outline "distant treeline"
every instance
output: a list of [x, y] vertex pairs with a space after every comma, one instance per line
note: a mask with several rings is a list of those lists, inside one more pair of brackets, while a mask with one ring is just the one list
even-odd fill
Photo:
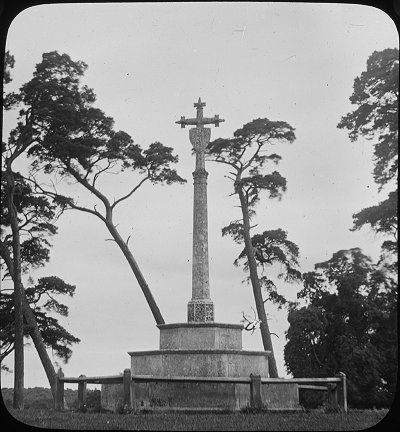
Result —
[[[24, 405], [25, 409], [53, 409], [53, 400], [51, 391], [49, 388], [37, 387], [29, 388], [24, 389]], [[93, 390], [87, 389], [86, 396], [86, 406], [88, 411], [97, 412], [101, 411], [101, 402], [100, 404], [101, 394], [100, 390]], [[77, 409], [78, 390], [68, 389], [64, 389], [65, 404], [67, 408], [73, 410]], [[4, 403], [7, 407], [12, 408], [13, 400], [13, 388], [2, 388], [1, 390]]]

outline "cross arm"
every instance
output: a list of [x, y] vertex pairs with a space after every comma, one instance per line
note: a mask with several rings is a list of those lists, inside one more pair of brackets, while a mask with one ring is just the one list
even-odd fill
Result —
[[202, 126], [206, 124], [213, 124], [217, 127], [219, 127], [219, 123], [224, 122], [225, 120], [219, 118], [219, 115], [215, 115], [213, 118], [209, 118], [205, 117], [201, 119], [195, 118], [187, 119], [183, 116], [182, 115], [180, 120], [175, 122], [176, 124], [180, 124], [182, 129], [187, 125]]

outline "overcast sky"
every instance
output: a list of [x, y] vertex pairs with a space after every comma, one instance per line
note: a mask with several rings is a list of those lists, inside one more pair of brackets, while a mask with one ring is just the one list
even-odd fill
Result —
[[[296, 129], [295, 143], [274, 148], [283, 158], [278, 169], [288, 182], [288, 190], [281, 201], [270, 201], [264, 196], [258, 205], [255, 232], [282, 227], [300, 248], [301, 271], [311, 271], [315, 263], [328, 260], [337, 250], [358, 247], [376, 260], [382, 240], [369, 230], [351, 233], [352, 214], [383, 199], [378, 193], [372, 177], [372, 143], [361, 140], [351, 144], [346, 132], [336, 127], [341, 117], [354, 108], [349, 101], [355, 77], [366, 69], [366, 61], [373, 51], [398, 47], [398, 36], [394, 23], [380, 9], [359, 5], [276, 3], [196, 3], [97, 4], [43, 5], [27, 9], [16, 18], [10, 27], [6, 47], [16, 59], [12, 82], [6, 90], [16, 90], [30, 78], [43, 53], [56, 50], [89, 64], [83, 81], [97, 93], [97, 106], [115, 119], [115, 127], [128, 133], [144, 148], [156, 140], [172, 147], [179, 156], [178, 173], [189, 181], [185, 185], [163, 186], [145, 185], [134, 197], [116, 209], [115, 221], [124, 238], [131, 235], [130, 246], [167, 323], [186, 322], [186, 308], [191, 295], [193, 169], [195, 165], [187, 130], [174, 123], [182, 116], [195, 117], [194, 103], [200, 96], [205, 103], [204, 116], [220, 115], [226, 121], [217, 128], [212, 127], [212, 138], [229, 137], [245, 123], [257, 118], [286, 121]], [[159, 332], [139, 286], [121, 252], [108, 238], [106, 227], [90, 215], [68, 211], [58, 221], [59, 233], [53, 240], [50, 264], [31, 275], [35, 278], [56, 275], [77, 286], [74, 298], [64, 300], [70, 307], [69, 318], [59, 320], [70, 332], [81, 339], [67, 365], [62, 365], [66, 376], [117, 374], [131, 365], [128, 351], [159, 349]], [[246, 273], [231, 265], [241, 249], [231, 238], [221, 238], [221, 228], [240, 216], [235, 197], [228, 197], [232, 190], [224, 167], [208, 162], [208, 189], [210, 288], [217, 323], [240, 323], [242, 311], [251, 315], [254, 303], [251, 287], [242, 283]], [[270, 328], [280, 337], [273, 339], [280, 376], [287, 376], [282, 357], [287, 327], [286, 312], [267, 304]], [[26, 347], [25, 387], [49, 386], [33, 346]], [[137, 177], [130, 175], [108, 176], [100, 186], [110, 198], [120, 196], [134, 185]], [[253, 335], [243, 331], [243, 349], [262, 350], [261, 336], [258, 330]], [[294, 300], [300, 285], [280, 285], [281, 292]], [[15, 125], [15, 112], [5, 116], [5, 131]], [[13, 374], [2, 374], [2, 387], [13, 386]], [[68, 189], [84, 203], [85, 195], [73, 184]], [[6, 363], [13, 369], [12, 355]]]

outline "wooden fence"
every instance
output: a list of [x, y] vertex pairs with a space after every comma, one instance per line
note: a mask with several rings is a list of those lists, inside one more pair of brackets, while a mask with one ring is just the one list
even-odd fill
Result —
[[346, 375], [340, 371], [335, 377], [325, 378], [295, 378], [291, 379], [275, 378], [262, 378], [258, 375], [250, 375], [250, 377], [195, 377], [181, 376], [171, 377], [131, 375], [131, 369], [125, 369], [122, 375], [105, 376], [101, 377], [97, 376], [89, 377], [82, 375], [78, 377], [65, 377], [60, 369], [56, 377], [56, 387], [55, 410], [64, 410], [64, 383], [78, 383], [78, 410], [85, 411], [86, 389], [87, 384], [123, 384], [123, 405], [129, 407], [133, 406], [133, 401], [131, 401], [131, 386], [134, 386], [135, 382], [176, 382], [227, 383], [250, 384], [250, 404], [251, 408], [258, 409], [262, 407], [261, 384], [285, 384], [292, 383], [297, 384], [299, 389], [305, 389], [319, 391], [327, 391], [327, 396], [328, 405], [341, 410], [347, 413], [347, 394]]

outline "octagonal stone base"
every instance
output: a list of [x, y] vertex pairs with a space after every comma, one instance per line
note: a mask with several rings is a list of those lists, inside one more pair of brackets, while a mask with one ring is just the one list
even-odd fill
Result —
[[222, 350], [159, 350], [155, 351], [129, 352], [131, 359], [131, 371], [132, 375], [144, 375], [166, 377], [172, 376], [225, 377], [248, 377], [252, 374], [264, 377], [268, 377], [268, 358], [270, 352]]
[[[132, 376], [175, 377], [248, 377], [252, 374], [268, 377], [268, 359], [270, 352], [242, 351], [242, 325], [210, 322], [190, 322], [182, 323], [157, 325], [160, 331], [160, 350], [128, 352], [131, 358], [131, 370]], [[217, 410], [221, 409], [238, 410], [250, 405], [250, 388], [248, 384], [233, 383], [171, 382], [135, 382], [134, 389], [133, 407], [135, 411], [150, 409], [166, 409], [183, 410], [187, 409], [204, 410]]]
[[128, 352], [131, 358], [131, 375], [172, 376], [225, 377], [248, 377], [252, 374], [268, 377], [268, 358], [271, 352], [261, 351], [242, 351], [242, 325], [210, 322], [191, 322], [187, 323], [164, 324], [156, 326], [160, 329], [160, 350]]
[[[269, 378], [268, 359], [271, 353], [264, 351], [242, 351], [242, 325], [210, 322], [190, 322], [158, 325], [160, 332], [160, 349], [151, 351], [135, 351], [127, 353], [131, 356], [131, 376], [168, 377], [217, 377], [248, 378], [252, 375], [259, 375], [263, 378]], [[170, 381], [161, 380], [148, 382], [138, 381], [131, 385], [131, 400], [133, 411], [152, 410], [239, 410], [251, 405], [250, 385], [234, 382]], [[296, 384], [285, 385], [263, 384], [261, 390], [263, 403], [271, 409], [298, 409], [298, 392]], [[123, 384], [103, 384], [102, 389], [102, 408], [114, 410], [123, 400]]]
[[[164, 349], [152, 351], [130, 352], [131, 360], [131, 375], [169, 377], [248, 377], [252, 374], [268, 378], [268, 357], [271, 352], [262, 352], [222, 349], [194, 349], [190, 350]], [[235, 383], [173, 382], [157, 382], [135, 382], [134, 389], [133, 407], [134, 411], [149, 410], [238, 410], [250, 405], [250, 386], [246, 384]]]
[[242, 350], [242, 334], [243, 326], [234, 324], [208, 323], [177, 323], [175, 324], [166, 324], [158, 325], [160, 332], [160, 350], [202, 350], [206, 349], [223, 350]]

